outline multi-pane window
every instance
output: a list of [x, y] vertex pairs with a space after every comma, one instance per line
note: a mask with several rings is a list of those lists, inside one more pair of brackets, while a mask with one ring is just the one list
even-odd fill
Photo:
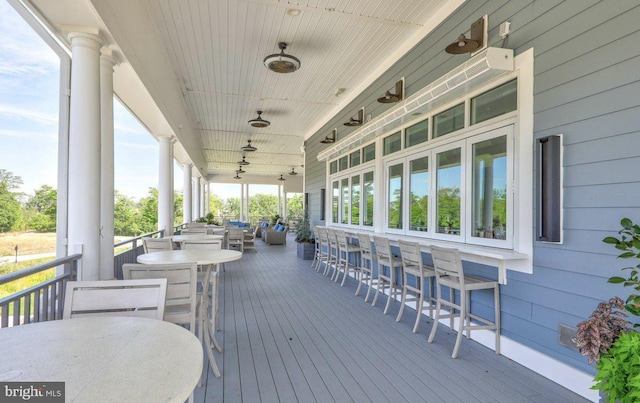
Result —
[[341, 171], [348, 169], [348, 156], [343, 156], [345, 157], [341, 157], [338, 161], [339, 169]]
[[464, 111], [465, 113], [464, 103], [462, 103], [438, 114], [433, 117], [433, 137], [436, 138], [464, 128]]
[[363, 163], [370, 162], [368, 161], [373, 161], [375, 158], [375, 142], [363, 147]]
[[384, 138], [383, 141], [383, 154], [386, 155], [396, 152], [401, 150], [401, 132], [397, 132], [393, 134]]
[[403, 164], [397, 164], [388, 167], [388, 197], [387, 224], [389, 229], [402, 229], [402, 212], [403, 190]]
[[341, 191], [342, 209], [342, 213], [341, 224], [349, 224], [349, 208], [350, 204], [349, 199], [349, 182], [348, 178], [344, 178], [341, 182]]
[[428, 133], [429, 123], [428, 119], [423, 121], [409, 127], [405, 129], [405, 148], [406, 148], [428, 141]]
[[452, 235], [460, 235], [461, 219], [461, 148], [456, 148], [436, 154], [436, 205], [437, 233]]
[[373, 226], [374, 188], [374, 173], [371, 171], [363, 174], [363, 196], [362, 201], [363, 221], [363, 225], [368, 226]]
[[360, 149], [359, 149], [356, 151], [351, 153], [349, 157], [350, 159], [350, 167], [354, 167], [360, 164]]
[[340, 200], [339, 182], [335, 180], [332, 184], [332, 222], [334, 223], [338, 223], [339, 221], [339, 198]]
[[360, 175], [356, 175], [351, 177], [351, 225], [360, 225]]
[[471, 236], [480, 238], [499, 239], [505, 239], [507, 219], [507, 184], [506, 180], [507, 170], [507, 140], [506, 135], [474, 144], [472, 159], [473, 163], [472, 172], [473, 183], [472, 206], [472, 231]]
[[330, 174], [335, 174], [337, 171], [337, 161], [333, 161], [329, 164], [330, 170]]
[[426, 156], [415, 160], [411, 160], [409, 164], [409, 184], [410, 208], [409, 212], [410, 216], [410, 230], [424, 232], [428, 231], [429, 181], [429, 158]]
[[471, 99], [471, 105], [470, 109], [471, 115], [471, 125], [476, 124], [512, 111], [517, 110], [517, 80], [512, 80], [502, 85], [492, 89], [478, 96]]

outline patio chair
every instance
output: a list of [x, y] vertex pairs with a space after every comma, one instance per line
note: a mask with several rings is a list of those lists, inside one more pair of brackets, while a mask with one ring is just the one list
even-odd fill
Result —
[[[393, 299], [401, 293], [401, 286], [397, 283], [396, 268], [402, 269], [402, 260], [399, 258], [392, 255], [389, 240], [384, 237], [374, 236], [373, 238], [377, 256], [378, 268], [377, 276], [378, 282], [378, 286], [371, 306], [375, 306], [380, 292], [384, 293], [386, 289], [390, 290], [383, 314], [387, 314]], [[389, 267], [389, 275], [386, 274], [385, 267]]]
[[[433, 268], [425, 265], [422, 258], [422, 254], [418, 243], [399, 240], [403, 270], [403, 276], [401, 306], [396, 319], [396, 323], [400, 321], [405, 307], [405, 302], [415, 302], [417, 315], [413, 330], [413, 334], [417, 332], [424, 308], [425, 298], [425, 294], [428, 293], [427, 299], [429, 312], [429, 317], [433, 319], [433, 309], [435, 301], [433, 297], [433, 280], [435, 276], [435, 272]], [[411, 275], [414, 279], [416, 283], [412, 284], [408, 281]], [[412, 294], [408, 298], [407, 294]], [[428, 287], [424, 285], [428, 283]]]
[[363, 283], [367, 285], [368, 289], [363, 302], [368, 302], [371, 291], [374, 285], [378, 286], [378, 278], [373, 276], [373, 261], [377, 259], [377, 255], [372, 251], [370, 238], [368, 234], [358, 233], [358, 239], [361, 252], [360, 268], [361, 272], [361, 279], [356, 290], [355, 295], [359, 295], [360, 290]]
[[244, 232], [242, 228], [232, 226], [228, 229], [227, 242], [227, 249], [233, 249], [238, 251], [243, 252], [244, 248]]
[[263, 229], [262, 234], [264, 238], [265, 243], [269, 245], [279, 244], [286, 245], [286, 239], [289, 227], [285, 225], [282, 230], [278, 230], [266, 228]]
[[255, 226], [251, 228], [250, 228], [249, 232], [245, 233], [244, 234], [243, 246], [243, 250], [257, 250], [255, 246], [255, 241], [256, 235], [258, 228], [259, 227]]
[[314, 230], [315, 234], [316, 244], [316, 258], [315, 256], [316, 264], [315, 269], [318, 273], [322, 268], [322, 264], [327, 264], [329, 256], [328, 247], [328, 237], [326, 227], [317, 226]]
[[163, 320], [167, 287], [167, 279], [148, 279], [144, 280], [114, 280], [92, 281], [69, 281], [66, 285], [63, 319], [72, 319], [80, 317], [99, 316], [118, 316], [139, 317]]
[[[349, 243], [345, 232], [341, 230], [336, 230], [335, 234], [338, 247], [338, 261], [337, 270], [338, 274], [334, 281], [337, 281], [339, 276], [339, 272], [342, 271], [344, 275], [340, 286], [344, 286], [346, 279], [348, 276], [349, 272], [353, 272], [355, 278], [360, 282], [361, 276], [360, 266], [359, 263], [361, 250], [359, 247]], [[353, 263], [351, 262], [350, 257], [353, 254], [356, 261]]]
[[[459, 317], [459, 327], [455, 345], [451, 358], [457, 358], [463, 333], [466, 329], [468, 339], [472, 330], [484, 329], [495, 330], [495, 353], [500, 355], [500, 311], [499, 282], [473, 275], [464, 274], [459, 251], [455, 249], [430, 246], [431, 254], [433, 258], [436, 277], [436, 286], [437, 290], [435, 318], [428, 342], [432, 342], [435, 336], [438, 324], [440, 318], [451, 318], [452, 323], [454, 317]], [[487, 320], [471, 313], [470, 292], [484, 289], [493, 290], [494, 298], [494, 321]], [[459, 290], [460, 300], [456, 305], [453, 292], [450, 300], [443, 299], [441, 294], [443, 286], [453, 290]], [[440, 315], [442, 305], [449, 307], [449, 314]], [[482, 323], [482, 325], [472, 325], [471, 318]], [[450, 327], [453, 331], [453, 322]]]
[[[332, 281], [337, 271], [338, 257], [338, 248], [337, 241], [335, 235], [335, 228], [326, 227], [327, 237], [327, 253], [328, 257], [323, 275], [328, 276], [331, 272], [331, 279]], [[333, 270], [333, 273], [330, 271]]]
[[143, 247], [144, 253], [148, 253], [160, 251], [170, 250], [174, 249], [173, 244], [171, 238], [150, 238], [146, 237], [142, 239], [143, 243]]

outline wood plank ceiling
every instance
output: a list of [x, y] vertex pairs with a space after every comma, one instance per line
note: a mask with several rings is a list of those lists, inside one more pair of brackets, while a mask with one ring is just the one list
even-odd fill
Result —
[[[445, 0], [182, 0], [148, 0], [152, 18], [159, 30], [203, 148], [210, 175], [232, 177], [243, 154], [240, 149], [250, 140], [258, 150], [245, 156], [251, 164], [244, 168], [251, 175], [280, 176], [294, 169], [302, 173], [303, 156], [301, 149], [304, 139], [321, 123], [326, 122], [351, 93], [373, 74], [379, 64], [419, 31], [428, 20], [446, 4]], [[291, 74], [279, 74], [268, 70], [263, 64], [264, 56], [279, 52], [277, 43], [282, 41], [289, 44], [285, 52], [301, 59], [301, 69]], [[263, 111], [262, 118], [272, 122], [268, 128], [252, 128], [247, 121], [256, 118], [258, 109]]]

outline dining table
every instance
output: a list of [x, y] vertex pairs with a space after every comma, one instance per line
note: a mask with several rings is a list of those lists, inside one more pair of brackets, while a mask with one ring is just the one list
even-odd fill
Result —
[[202, 233], [203, 234], [192, 234], [176, 235], [165, 237], [172, 239], [173, 242], [191, 241], [212, 240], [224, 240], [224, 235], [210, 235]]
[[54, 382], [64, 382], [64, 401], [85, 402], [141, 402], [145, 401], [184, 402], [190, 395], [200, 379], [203, 366], [203, 354], [201, 345], [197, 337], [183, 327], [159, 320], [134, 317], [101, 316], [49, 321], [22, 325], [0, 329], [0, 382], [13, 382], [39, 384]]
[[[234, 261], [242, 258], [242, 252], [225, 249], [186, 249], [182, 250], [171, 250], [155, 252], [139, 255], [137, 258], [138, 263], [145, 264], [169, 264], [176, 263], [195, 262], [200, 266], [205, 266], [206, 270], [202, 278], [203, 290], [208, 290], [213, 267], [223, 263]], [[204, 333], [204, 337], [205, 348], [215, 376], [219, 378], [221, 375], [212, 352], [214, 347], [221, 353], [222, 349], [215, 337], [215, 330], [213, 325], [217, 307], [217, 301], [215, 305], [211, 302], [213, 307], [210, 318], [207, 314], [200, 314], [200, 323]], [[212, 298], [218, 298], [217, 280], [216, 280]], [[201, 303], [200, 312], [206, 312], [206, 308], [203, 297]]]

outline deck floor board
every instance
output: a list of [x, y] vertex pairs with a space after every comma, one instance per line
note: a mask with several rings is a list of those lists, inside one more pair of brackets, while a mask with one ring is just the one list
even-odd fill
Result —
[[[357, 282], [349, 277], [343, 288], [310, 268], [310, 261], [299, 260], [295, 254], [295, 244], [291, 236], [286, 246], [266, 245], [260, 241], [256, 241], [256, 251], [247, 251], [240, 261], [228, 263], [220, 279], [220, 304], [221, 330], [215, 335], [223, 347], [224, 353], [214, 353], [223, 376], [218, 380], [208, 370], [205, 383], [194, 391], [194, 401], [199, 402], [391, 402], [410, 401], [449, 402], [513, 402], [517, 401], [584, 402], [583, 398], [472, 340], [463, 340], [458, 360], [450, 357], [456, 334], [441, 324], [433, 344], [426, 343], [432, 323], [424, 316], [417, 333], [412, 333], [416, 311], [407, 307], [400, 322], [394, 322], [400, 305], [394, 301], [388, 315], [382, 315], [387, 296], [381, 296], [374, 308], [364, 301], [364, 293], [354, 297]], [[465, 379], [457, 384], [454, 379]]]

